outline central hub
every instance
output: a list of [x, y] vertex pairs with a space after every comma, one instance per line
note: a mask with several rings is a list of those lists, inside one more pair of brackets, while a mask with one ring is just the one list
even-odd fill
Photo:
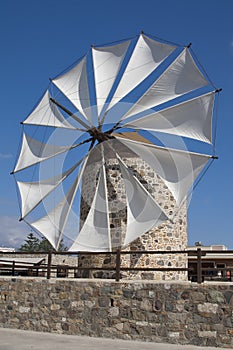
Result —
[[102, 132], [102, 128], [100, 125], [98, 128], [94, 127], [88, 130], [88, 133], [92, 136], [94, 140], [98, 141], [98, 143], [100, 143], [109, 139], [115, 138], [111, 135], [111, 130], [104, 132]]

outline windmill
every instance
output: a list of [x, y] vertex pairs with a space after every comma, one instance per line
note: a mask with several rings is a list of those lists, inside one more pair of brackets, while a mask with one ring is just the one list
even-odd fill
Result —
[[[213, 126], [212, 120], [215, 108], [215, 96], [219, 91], [212, 83], [192, 52], [190, 45], [183, 46], [172, 43], [142, 33], [136, 37], [100, 46], [92, 46], [88, 53], [68, 69], [50, 81], [48, 88], [36, 106], [23, 122], [23, 133], [20, 153], [13, 172], [15, 175], [21, 200], [21, 219], [28, 223], [31, 227], [46, 237], [56, 250], [64, 234], [70, 238], [70, 251], [110, 251], [116, 248], [126, 247], [150, 230], [173, 220], [175, 212], [169, 215], [159, 201], [159, 197], [155, 194], [157, 182], [163, 185], [175, 202], [177, 211], [186, 201], [194, 182], [207, 166], [216, 158], [212, 134]], [[140, 160], [142, 166], [152, 170], [156, 176], [157, 181], [149, 183], [147, 177], [135, 171], [134, 159]], [[123, 224], [116, 229], [111, 222], [116, 212], [121, 214]], [[118, 189], [124, 200], [118, 199], [118, 207], [113, 197], [118, 197]], [[115, 171], [114, 186], [110, 172]]]

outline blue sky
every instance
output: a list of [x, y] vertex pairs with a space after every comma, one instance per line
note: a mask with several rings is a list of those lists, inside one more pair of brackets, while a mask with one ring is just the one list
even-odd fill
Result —
[[142, 30], [153, 35], [182, 44], [192, 43], [192, 48], [198, 57], [216, 86], [223, 88], [220, 98], [216, 152], [219, 158], [211, 167], [194, 192], [189, 209], [189, 227], [188, 231], [189, 245], [201, 240], [203, 244], [224, 244], [233, 250], [232, 210], [233, 184], [232, 186], [233, 168], [232, 154], [233, 146], [233, 52], [233, 2], [229, 0], [220, 1], [210, 0], [192, 2], [185, 0], [165, 0], [161, 1], [153, 0], [119, 0], [115, 2], [102, 0], [96, 1], [58, 0], [22, 1], [2, 0], [0, 4], [1, 82], [1, 95], [0, 162], [1, 169], [0, 224], [0, 245], [19, 245], [30, 231], [24, 223], [18, 223], [19, 212], [14, 179], [8, 174], [13, 170], [21, 133], [20, 121], [24, 120], [31, 109], [48, 85], [49, 78], [55, 76], [81, 56], [88, 50], [91, 44], [101, 44], [134, 36]]

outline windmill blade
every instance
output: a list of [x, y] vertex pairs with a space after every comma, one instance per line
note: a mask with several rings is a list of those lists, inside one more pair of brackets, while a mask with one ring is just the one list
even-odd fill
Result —
[[82, 175], [86, 165], [87, 158], [84, 159], [81, 169], [78, 175], [63, 200], [59, 202], [59, 204], [47, 214], [43, 217], [36, 221], [31, 224], [30, 225], [37, 230], [42, 233], [44, 237], [46, 237], [53, 247], [57, 250], [59, 246], [64, 230], [67, 220], [73, 204], [74, 199], [78, 189]]
[[86, 65], [86, 57], [84, 57], [77, 65], [64, 74], [63, 74], [52, 80], [52, 81], [59, 89], [72, 103], [85, 118], [92, 124], [92, 119], [90, 109], [90, 100], [88, 84]]
[[122, 119], [128, 118], [128, 117], [139, 113], [168, 101], [192, 91], [210, 84], [205, 78], [195, 63], [187, 47], [181, 53], [162, 74], [151, 86], [146, 92], [128, 112], [124, 115]]
[[156, 69], [176, 48], [176, 46], [174, 46], [158, 42], [148, 37], [143, 34], [142, 33], [139, 37], [136, 45], [123, 75], [107, 109], [108, 110], [112, 107], [129, 93]]
[[76, 239], [72, 245], [69, 249], [69, 251], [111, 251], [111, 239], [110, 235], [109, 214], [108, 203], [107, 188], [105, 168], [103, 164], [100, 169], [100, 173], [98, 182], [92, 204], [89, 212], [81, 230], [78, 235]]
[[104, 105], [112, 87], [121, 66], [122, 62], [124, 58], [129, 45], [130, 41], [126, 41], [122, 43], [112, 46], [99, 47], [97, 48], [92, 48], [93, 62], [95, 82], [95, 86], [97, 103], [98, 114], [99, 116]]
[[11, 173], [15, 173], [19, 171], [27, 168], [31, 166], [63, 153], [69, 150], [78, 146], [79, 145], [65, 146], [57, 146], [43, 143], [30, 137], [24, 133], [23, 136], [21, 151], [16, 165], [14, 171]]
[[71, 129], [75, 129], [63, 116], [61, 112], [58, 109], [55, 104], [52, 103], [50, 99], [51, 96], [48, 89], [42, 98], [39, 103], [33, 111], [23, 122], [23, 124], [27, 124], [48, 126], [62, 128]]
[[127, 225], [125, 238], [124, 245], [127, 245], [154, 227], [159, 225], [168, 220], [167, 216], [159, 205], [157, 204], [149, 193], [141, 184], [130, 172], [127, 167], [119, 156], [117, 156], [125, 185], [127, 205]]
[[200, 96], [196, 98], [159, 111], [125, 124], [122, 126], [142, 130], [157, 131], [180, 136], [186, 137], [205, 142], [210, 143], [212, 142], [212, 119], [214, 103], [215, 91]]
[[78, 167], [83, 160], [82, 159], [69, 169], [61, 174], [49, 179], [36, 182], [26, 182], [16, 181], [20, 192], [21, 200], [21, 219], [23, 219], [34, 209], [53, 191]]
[[212, 156], [201, 154], [188, 152], [156, 146], [140, 142], [124, 139], [118, 136], [117, 139], [146, 162], [160, 177], [164, 182], [173, 195], [178, 205], [181, 204], [187, 194], [196, 178], [211, 157]]

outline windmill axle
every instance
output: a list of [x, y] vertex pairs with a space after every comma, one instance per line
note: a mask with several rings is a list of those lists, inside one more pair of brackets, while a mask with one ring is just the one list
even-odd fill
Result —
[[88, 130], [89, 134], [94, 138], [92, 139], [98, 141], [98, 143], [100, 143], [107, 140], [114, 138], [111, 134], [112, 131], [110, 130], [106, 132], [102, 132], [101, 127], [100, 125], [98, 128], [94, 127], [92, 129]]

